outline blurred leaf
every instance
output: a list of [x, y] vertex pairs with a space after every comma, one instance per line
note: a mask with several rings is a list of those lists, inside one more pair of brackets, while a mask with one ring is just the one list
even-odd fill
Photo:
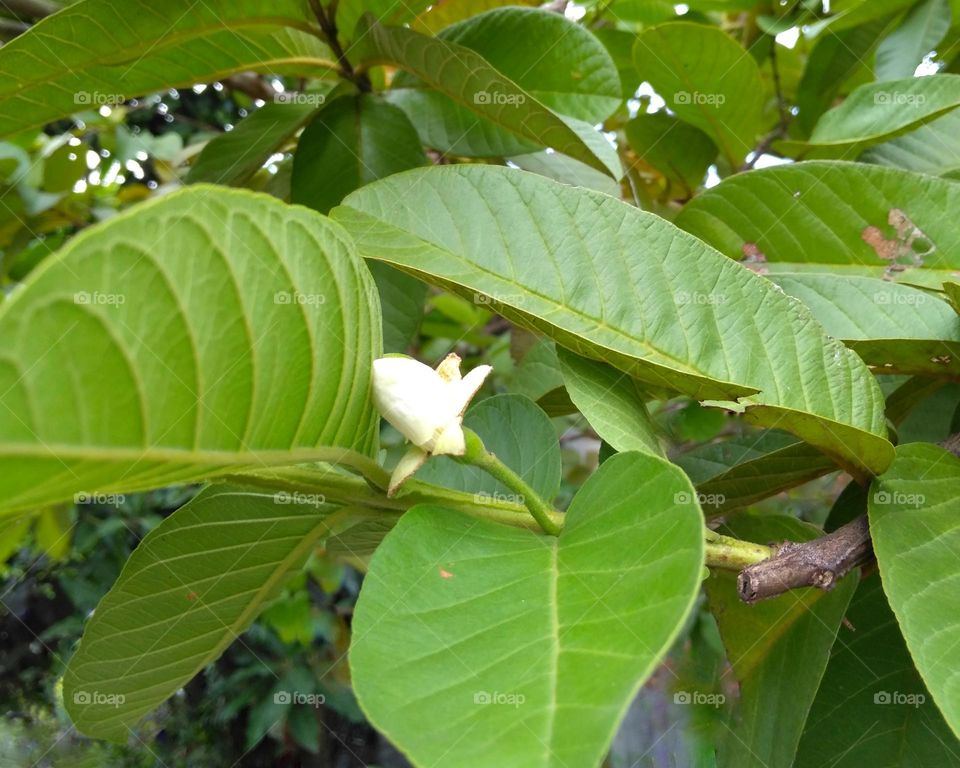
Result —
[[378, 289], [383, 320], [383, 348], [385, 353], [398, 353], [405, 352], [417, 333], [422, 319], [424, 303], [427, 297], [428, 287], [421, 281], [380, 262], [369, 262], [368, 266]]
[[878, 81], [912, 77], [916, 69], [927, 54], [934, 50], [944, 37], [951, 25], [951, 10], [949, 0], [923, 0], [912, 7], [900, 24], [881, 41], [876, 53], [875, 75]]
[[59, 505], [41, 511], [36, 517], [34, 528], [34, 534], [38, 548], [52, 561], [64, 560], [70, 554], [74, 524], [73, 515], [69, 506], [65, 505]]
[[319, 112], [300, 137], [294, 159], [291, 183], [292, 201], [326, 213], [352, 191], [376, 179], [426, 164], [426, 159], [415, 129], [401, 110], [370, 94], [340, 97]]
[[709, 166], [716, 158], [717, 148], [709, 137], [702, 131], [663, 112], [649, 114], [640, 114], [625, 125], [625, 133], [631, 148], [641, 160], [655, 168], [670, 180], [683, 186], [687, 197], [691, 197], [702, 182]]

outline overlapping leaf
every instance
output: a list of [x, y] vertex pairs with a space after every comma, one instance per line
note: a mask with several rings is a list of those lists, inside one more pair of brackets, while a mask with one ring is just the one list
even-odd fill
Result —
[[807, 271], [867, 275], [936, 288], [960, 268], [960, 234], [956, 226], [956, 211], [960, 205], [960, 185], [895, 169], [856, 163], [814, 161], [756, 171], [731, 177], [691, 201], [679, 214], [675, 223], [734, 259], [750, 261], [755, 269], [773, 272]]
[[867, 369], [848, 349], [827, 337], [798, 302], [662, 219], [605, 196], [508, 169], [476, 166], [427, 169], [398, 175], [355, 192], [332, 214], [352, 232], [364, 256], [384, 261], [464, 295], [484, 294], [499, 312], [522, 325], [545, 332], [573, 352], [602, 359], [660, 391], [678, 391], [705, 401], [744, 398], [748, 417], [761, 424], [778, 424], [851, 466], [883, 471], [893, 453], [884, 436], [883, 399]]
[[169, 0], [161, 6], [142, 0], [119, 4], [110, 0], [82, 0], [47, 18], [0, 49], [0, 70], [13, 75], [0, 81], [0, 135], [10, 134], [83, 110], [117, 102], [155, 90], [223, 78], [235, 72], [251, 70], [279, 73], [329, 72], [337, 68], [333, 55], [319, 38], [306, 3], [301, 0], [212, 0], [198, 4], [187, 0]]
[[204, 477], [233, 468], [328, 458], [326, 446], [370, 452], [376, 444], [375, 416], [369, 400], [371, 362], [380, 349], [379, 312], [372, 280], [341, 229], [306, 209], [286, 206], [268, 196], [198, 185], [140, 206], [78, 236], [31, 275], [27, 283], [0, 306], [0, 493], [5, 511], [13, 511], [68, 499], [79, 492], [149, 488]]

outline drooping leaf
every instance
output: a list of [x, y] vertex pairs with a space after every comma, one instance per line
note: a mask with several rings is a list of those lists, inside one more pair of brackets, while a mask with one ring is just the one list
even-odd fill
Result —
[[[740, 601], [736, 587], [736, 574], [714, 570], [705, 584], [711, 610], [716, 617], [733, 672], [739, 684], [740, 695], [732, 718], [718, 748], [718, 768], [739, 768], [746, 765], [790, 768], [811, 706], [827, 664], [840, 622], [857, 586], [857, 575], [849, 575], [830, 593], [813, 588], [796, 591], [749, 606]], [[789, 516], [746, 516], [738, 516], [724, 532], [745, 540], [766, 543], [772, 541], [805, 541], [817, 537], [816, 529]]]
[[79, 235], [32, 273], [26, 284], [0, 306], [0, 496], [7, 513], [65, 500], [82, 491], [143, 489], [198, 479], [232, 469], [330, 458], [330, 448], [372, 452], [376, 444], [376, 418], [369, 398], [371, 362], [380, 350], [379, 310], [371, 278], [342, 229], [308, 210], [286, 206], [268, 196], [198, 184], [139, 206]]
[[955, 212], [960, 205], [960, 187], [947, 181], [895, 169], [856, 163], [812, 161], [734, 175], [691, 201], [676, 218], [675, 223], [734, 259], [751, 261], [756, 268], [773, 273], [806, 271], [875, 276], [918, 285], [936, 287], [960, 269], [960, 236], [955, 225]]
[[809, 715], [796, 757], [795, 768], [861, 768], [865, 766], [889, 766], [893, 768], [922, 768], [933, 765], [954, 768], [960, 765], [960, 754], [954, 737], [927, 692], [906, 649], [895, 618], [887, 604], [878, 577], [863, 579], [845, 615], [855, 631], [841, 630]]
[[650, 83], [679, 118], [697, 127], [715, 141], [721, 152], [734, 167], [738, 166], [748, 152], [754, 147], [759, 132], [764, 89], [756, 61], [731, 37], [717, 28], [688, 22], [671, 22], [642, 31], [635, 44], [634, 59], [642, 78]]
[[0, 81], [0, 135], [9, 135], [81, 110], [112, 104], [153, 91], [224, 78], [235, 72], [253, 70], [277, 73], [324, 74], [336, 70], [335, 57], [320, 39], [306, 3], [301, 0], [211, 0], [199, 4], [186, 0], [167, 0], [161, 8], [143, 0], [120, 4], [109, 0], [82, 0], [45, 19], [0, 49], [0, 71], [19, 74]]
[[782, 151], [814, 157], [853, 159], [869, 146], [900, 136], [923, 125], [960, 106], [960, 75], [938, 74], [929, 77], [911, 78], [863, 84], [856, 89], [838, 106], [825, 113], [816, 124], [808, 142], [784, 141], [774, 146]]
[[881, 368], [890, 373], [918, 374], [951, 377], [960, 376], [960, 319], [947, 303], [928, 293], [915, 288], [869, 277], [805, 274], [778, 274], [771, 277], [786, 293], [803, 301], [831, 336], [841, 339], [869, 365]]
[[636, 450], [664, 457], [664, 452], [649, 414], [642, 391], [635, 380], [628, 375], [599, 361], [589, 360], [562, 349], [558, 353], [566, 387], [571, 399], [600, 437], [619, 452]]
[[197, 158], [189, 172], [188, 181], [192, 183], [206, 182], [229, 185], [240, 185], [256, 172], [277, 149], [288, 141], [306, 122], [327, 96], [322, 93], [306, 93], [302, 94], [290, 94], [290, 99], [266, 104], [243, 120], [232, 130], [210, 141]]
[[949, 726], [960, 737], [960, 599], [957, 587], [957, 553], [960, 548], [960, 528], [957, 524], [957, 506], [960, 495], [960, 459], [937, 445], [918, 443], [898, 447], [895, 461], [884, 475], [873, 482], [869, 500], [870, 528], [883, 586], [917, 668]]
[[[544, 412], [528, 398], [520, 395], [506, 394], [492, 397], [476, 403], [465, 413], [464, 424], [479, 435], [487, 449], [518, 474], [543, 497], [550, 500], [557, 494], [560, 485], [561, 463], [560, 449], [555, 429]], [[479, 504], [496, 498], [524, 504], [524, 500], [515, 498], [515, 493], [476, 467], [459, 463], [446, 456], [437, 456], [429, 460], [416, 474], [416, 479], [472, 493]]]
[[942, 40], [951, 26], [951, 10], [949, 0], [922, 0], [918, 4], [914, 5], [900, 24], [880, 42], [876, 52], [875, 73], [878, 81], [912, 77], [915, 71], [922, 61]]
[[[471, 113], [464, 123], [459, 117], [455, 120], [462, 136], [473, 126], [483, 135], [484, 125], [491, 124], [491, 136], [501, 134], [501, 129], [522, 140], [518, 150], [489, 152], [494, 155], [515, 153], [543, 147], [550, 147], [603, 172], [607, 172], [605, 165], [559, 116], [475, 51], [456, 42], [425, 36], [407, 28], [387, 28], [367, 17], [360, 56], [364, 65], [389, 64], [400, 67], [433, 89], [436, 98], [451, 101]], [[435, 134], [418, 113], [416, 123], [425, 144], [460, 154], [471, 154], [469, 147], [458, 144], [443, 147], [442, 133]], [[393, 99], [402, 108], [406, 108], [402, 100]], [[436, 115], [443, 123], [444, 112]]]
[[289, 571], [300, 567], [325, 529], [324, 521], [331, 509], [323, 504], [285, 502], [283, 495], [260, 493], [227, 486], [212, 486], [161, 523], [137, 547], [120, 576], [87, 623], [79, 649], [71, 659], [64, 678], [64, 702], [77, 729], [91, 736], [125, 742], [136, 723], [219, 655], [242, 634], [280, 588]]
[[323, 109], [308, 126], [301, 135], [294, 158], [291, 185], [292, 202], [302, 204], [325, 213], [340, 202], [345, 195], [373, 180], [426, 164], [426, 159], [415, 129], [401, 110], [370, 94], [338, 98]]
[[769, 430], [760, 433], [750, 432], [722, 441], [703, 444], [686, 453], [677, 456], [674, 460], [687, 474], [696, 487], [704, 513], [709, 517], [735, 510], [817, 478], [836, 468], [820, 451], [784, 432]]
[[[368, 186], [350, 196], [332, 214], [352, 232], [364, 256], [386, 262], [466, 296], [485, 295], [498, 312], [524, 327], [543, 332], [575, 353], [602, 359], [659, 391], [680, 392], [704, 401], [743, 398], [748, 419], [760, 424], [776, 423], [849, 465], [884, 469], [892, 454], [884, 435], [883, 399], [873, 379], [857, 357], [824, 334], [797, 301], [655, 216], [605, 196], [560, 185], [524, 172], [486, 166], [455, 166], [412, 171]], [[722, 311], [727, 302], [738, 312]]]
[[675, 500], [693, 490], [680, 471], [662, 460], [637, 452], [610, 457], [575, 496], [559, 539], [468, 517], [439, 507], [419, 506], [406, 513], [375, 554], [355, 612], [350, 662], [357, 697], [370, 720], [418, 764], [442, 764], [451, 768], [597, 766], [600, 762], [632, 697], [675, 638], [697, 594], [702, 563], [702, 522], [696, 505]]

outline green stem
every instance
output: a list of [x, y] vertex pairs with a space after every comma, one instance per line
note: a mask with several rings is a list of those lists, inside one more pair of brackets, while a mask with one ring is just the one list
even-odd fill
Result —
[[770, 547], [741, 540], [719, 534], [705, 527], [704, 532], [706, 556], [706, 566], [727, 570], [739, 571], [746, 567], [768, 559], [774, 555], [774, 550]]
[[517, 474], [502, 462], [492, 453], [486, 450], [480, 438], [472, 430], [464, 429], [467, 446], [466, 454], [459, 460], [481, 468], [511, 490], [516, 492], [527, 509], [545, 533], [555, 536], [560, 534], [562, 517], [528, 484]]

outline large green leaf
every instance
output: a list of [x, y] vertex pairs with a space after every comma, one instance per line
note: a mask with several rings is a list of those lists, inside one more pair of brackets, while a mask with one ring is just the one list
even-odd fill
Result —
[[376, 446], [376, 419], [370, 401], [371, 362], [380, 349], [379, 311], [372, 280], [343, 230], [317, 214], [250, 192], [198, 185], [139, 206], [81, 234], [32, 273], [27, 283], [0, 306], [0, 497], [7, 512], [64, 500], [82, 491], [142, 489], [191, 480], [242, 467], [329, 458], [331, 447], [371, 452]]
[[867, 147], [896, 137], [915, 129], [960, 106], [960, 75], [939, 74], [931, 76], [863, 84], [857, 88], [838, 106], [825, 113], [818, 122], [808, 142], [785, 141], [776, 146], [783, 150], [818, 157], [830, 157], [853, 159]]
[[787, 294], [802, 300], [830, 335], [841, 339], [869, 365], [883, 369], [887, 372], [955, 377], [960, 375], [960, 319], [947, 303], [928, 293], [912, 287], [869, 277], [806, 274], [778, 274], [771, 277]]
[[703, 444], [673, 459], [686, 472], [696, 487], [705, 516], [713, 516], [743, 507], [802, 484], [830, 472], [835, 467], [820, 451], [784, 432], [769, 430], [759, 433], [751, 431], [727, 440]]
[[[530, 399], [521, 395], [505, 394], [483, 400], [469, 409], [464, 420], [465, 425], [476, 432], [484, 442], [485, 447], [525, 480], [538, 493], [549, 501], [559, 492], [561, 472], [561, 456], [556, 432], [547, 415]], [[429, 460], [416, 474], [416, 479], [474, 493], [478, 504], [498, 497], [523, 505], [524, 499], [517, 499], [512, 491], [477, 467], [459, 463], [448, 457], [438, 456]]]
[[878, 579], [874, 576], [861, 582], [847, 612], [847, 618], [854, 631], [841, 629], [812, 707], [799, 747], [795, 764], [796, 768], [864, 768], [927, 768], [931, 766], [960, 767], [960, 750], [953, 735], [927, 693], [908, 653], [894, 617], [888, 606]]
[[256, 172], [277, 149], [290, 140], [324, 101], [327, 94], [319, 93], [287, 94], [288, 100], [266, 104], [238, 124], [234, 129], [215, 138], [206, 145], [190, 169], [188, 181], [192, 183], [205, 182], [232, 185], [240, 185]]
[[905, 135], [872, 147], [859, 158], [860, 162], [874, 163], [926, 174], [948, 176], [955, 179], [960, 172], [960, 112], [955, 110]]
[[159, 89], [219, 79], [239, 71], [296, 72], [331, 71], [337, 68], [332, 54], [316, 35], [318, 31], [304, 0], [208, 0], [200, 4], [187, 0], [166, 0], [162, 7], [145, 0], [118, 3], [113, 0], [82, 0], [45, 19], [0, 49], [0, 71], [17, 74], [0, 80], [0, 135], [15, 133], [83, 109], [113, 103]]
[[960, 185], [896, 169], [856, 163], [812, 161], [735, 175], [697, 197], [680, 212], [675, 223], [734, 259], [759, 258], [757, 268], [772, 272], [808, 271], [866, 275], [937, 287], [960, 268], [960, 234], [956, 226], [956, 211], [960, 206]]
[[371, 94], [341, 97], [324, 108], [302, 133], [294, 158], [291, 185], [292, 202], [303, 204], [325, 213], [340, 202], [345, 195], [369, 182], [397, 172], [426, 164], [426, 158], [414, 128], [402, 111]]
[[500, 314], [526, 327], [544, 332], [573, 352], [602, 360], [661, 391], [680, 392], [700, 399], [727, 400], [742, 396], [749, 419], [764, 425], [777, 424], [838, 458], [845, 465], [883, 470], [893, 454], [884, 436], [883, 400], [873, 378], [856, 356], [825, 335], [798, 302], [662, 219], [606, 196], [557, 184], [530, 174], [498, 167], [460, 166], [411, 171], [368, 186], [351, 195], [332, 214], [352, 232], [364, 257], [382, 260], [463, 295], [483, 294]]
[[431, 506], [417, 506], [406, 514], [374, 555], [355, 613], [350, 660], [356, 694], [370, 720], [419, 765], [441, 765], [451, 768], [597, 767], [633, 696], [675, 638], [697, 594], [703, 557], [701, 516], [695, 504], [677, 501], [693, 492], [682, 472], [659, 458], [627, 452], [608, 459], [575, 496], [559, 538], [546, 537]]
[[331, 508], [308, 497], [253, 492], [225, 486], [212, 486], [161, 523], [140, 544], [86, 626], [79, 649], [71, 659], [64, 678], [64, 701], [76, 728], [88, 735], [125, 743], [136, 723], [216, 658], [243, 633], [279, 589], [290, 571], [301, 566], [326, 528], [324, 521]]
[[[740, 694], [732, 719], [718, 749], [718, 768], [753, 766], [772, 768], [791, 768], [804, 724], [826, 666], [844, 612], [856, 589], [857, 576], [848, 576], [830, 593], [813, 588], [794, 591], [749, 607], [739, 600], [736, 587], [736, 574], [715, 570], [705, 584], [711, 610], [716, 617], [732, 669], [739, 684]], [[803, 541], [817, 537], [816, 529], [788, 516], [748, 516], [739, 516], [726, 532], [744, 539], [763, 543], [782, 540]]]
[[[362, 23], [366, 24], [360, 54], [362, 65], [390, 64], [401, 68], [420, 79], [436, 92], [437, 97], [451, 100], [476, 116], [468, 116], [460, 129], [464, 133], [475, 125], [481, 132], [486, 121], [498, 132], [502, 129], [525, 141], [509, 154], [544, 147], [550, 147], [605, 173], [608, 169], [576, 132], [555, 113], [475, 51], [458, 43], [423, 35], [408, 28], [382, 26], [366, 16]], [[440, 144], [433, 132], [420, 113], [414, 116], [424, 142], [429, 145]], [[468, 148], [455, 145], [441, 148], [459, 153]], [[444, 115], [441, 111], [437, 116], [441, 121]], [[602, 45], [596, 44], [603, 54]]]
[[616, 450], [621, 452], [637, 450], [663, 457], [664, 452], [645, 402], [644, 394], [636, 381], [626, 374], [601, 362], [586, 359], [562, 349], [558, 353], [564, 382], [571, 399], [599, 436]]
[[898, 447], [895, 461], [883, 476], [874, 481], [869, 500], [870, 528], [884, 588], [916, 665], [939, 708], [955, 733], [960, 736], [960, 592], [956, 586], [958, 578], [957, 554], [960, 549], [960, 529], [957, 511], [960, 494], [960, 459], [941, 448], [930, 444], [917, 443]]
[[633, 57], [640, 73], [666, 101], [668, 107], [681, 119], [699, 128], [714, 140], [727, 160], [735, 167], [754, 146], [759, 132], [764, 89], [756, 61], [731, 37], [717, 28], [688, 22], [670, 22], [644, 31], [636, 40]]
[[949, 0], [923, 0], [913, 7], [896, 29], [884, 38], [877, 49], [875, 71], [877, 80], [889, 80], [911, 77], [924, 58], [939, 44], [951, 26], [951, 10]]

